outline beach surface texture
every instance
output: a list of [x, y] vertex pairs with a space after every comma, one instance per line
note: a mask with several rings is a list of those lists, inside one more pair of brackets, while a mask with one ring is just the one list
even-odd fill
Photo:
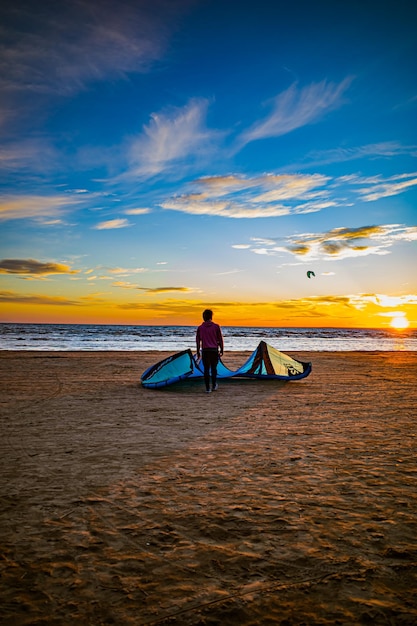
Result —
[[[159, 624], [243, 626], [278, 624], [283, 626], [350, 624], [416, 625], [417, 621], [417, 453], [416, 444], [417, 352], [324, 352], [291, 354], [295, 359], [313, 362], [312, 375], [298, 382], [284, 382], [235, 379], [220, 381], [218, 391], [206, 395], [203, 381], [188, 381], [160, 390], [146, 390], [139, 384], [142, 371], [168, 354], [159, 352], [22, 352], [0, 352], [1, 417], [0, 458], [0, 623], [7, 625], [135, 625]], [[230, 369], [240, 365], [249, 354], [234, 352], [223, 357]]]

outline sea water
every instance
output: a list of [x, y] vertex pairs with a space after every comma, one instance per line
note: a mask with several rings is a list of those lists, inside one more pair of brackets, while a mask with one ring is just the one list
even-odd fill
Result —
[[[162, 351], [175, 352], [189, 348], [195, 352], [195, 326], [90, 325], [68, 324], [28, 324], [2, 323], [0, 327], [0, 350], [85, 351]], [[277, 349], [284, 352], [311, 351], [395, 351], [400, 350], [417, 351], [417, 330], [371, 329], [321, 328], [271, 328], [222, 326], [225, 344], [225, 351], [253, 351], [262, 339]]]

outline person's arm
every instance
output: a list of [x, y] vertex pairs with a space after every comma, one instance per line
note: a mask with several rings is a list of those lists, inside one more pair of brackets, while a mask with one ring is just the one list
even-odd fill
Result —
[[224, 345], [222, 333], [219, 325], [218, 330], [218, 338], [219, 352], [220, 356], [223, 356], [224, 349]]
[[200, 358], [200, 347], [201, 341], [200, 334], [200, 330], [198, 327], [196, 334], [196, 344], [197, 358]]

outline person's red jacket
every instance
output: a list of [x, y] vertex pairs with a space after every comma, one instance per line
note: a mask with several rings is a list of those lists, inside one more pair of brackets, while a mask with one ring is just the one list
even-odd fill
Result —
[[203, 349], [219, 349], [221, 355], [223, 352], [223, 338], [220, 326], [212, 321], [206, 321], [201, 324], [197, 329], [196, 339], [197, 347], [197, 353], [201, 352], [200, 351], [200, 344]]

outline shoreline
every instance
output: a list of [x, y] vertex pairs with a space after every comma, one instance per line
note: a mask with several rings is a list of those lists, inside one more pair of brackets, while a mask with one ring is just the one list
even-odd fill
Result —
[[[206, 396], [201, 381], [185, 381], [160, 390], [143, 389], [139, 378], [146, 368], [173, 352], [145, 351], [0, 351], [1, 418], [0, 465], [1, 506], [0, 513], [0, 620], [17, 626], [38, 622], [63, 625], [70, 623], [133, 625], [180, 623], [185, 626], [204, 622], [242, 625], [272, 620], [294, 625], [301, 623], [338, 623], [411, 624], [417, 622], [417, 593], [415, 573], [417, 565], [416, 425], [415, 421], [417, 353], [404, 351], [287, 352], [298, 359], [312, 361], [313, 371], [305, 380], [287, 382], [228, 379], [221, 381], [219, 392]], [[224, 363], [234, 367], [252, 352], [225, 352]]]
[[[161, 359], [185, 350], [190, 349], [193, 354], [195, 354], [195, 349], [189, 348], [171, 350], [169, 349], [159, 350], [137, 349], [133, 350], [129, 349], [125, 350], [115, 349], [98, 350], [76, 349], [69, 350], [57, 349], [48, 349], [42, 350], [26, 349], [20, 350], [10, 349], [0, 349], [0, 358], [8, 354], [49, 354], [53, 355], [57, 354], [61, 355], [80, 354], [121, 354], [146, 354], [161, 355]], [[367, 353], [371, 354], [380, 353], [417, 353], [417, 349], [406, 349], [401, 347], [389, 349], [384, 348], [362, 349], [357, 348], [353, 349], [341, 349], [333, 350], [329, 349], [293, 348], [279, 350], [279, 351], [292, 356], [299, 354], [303, 354], [320, 355], [324, 354], [335, 355]], [[254, 350], [228, 350], [224, 352], [223, 360], [233, 355], [243, 355], [247, 357], [252, 354]]]

